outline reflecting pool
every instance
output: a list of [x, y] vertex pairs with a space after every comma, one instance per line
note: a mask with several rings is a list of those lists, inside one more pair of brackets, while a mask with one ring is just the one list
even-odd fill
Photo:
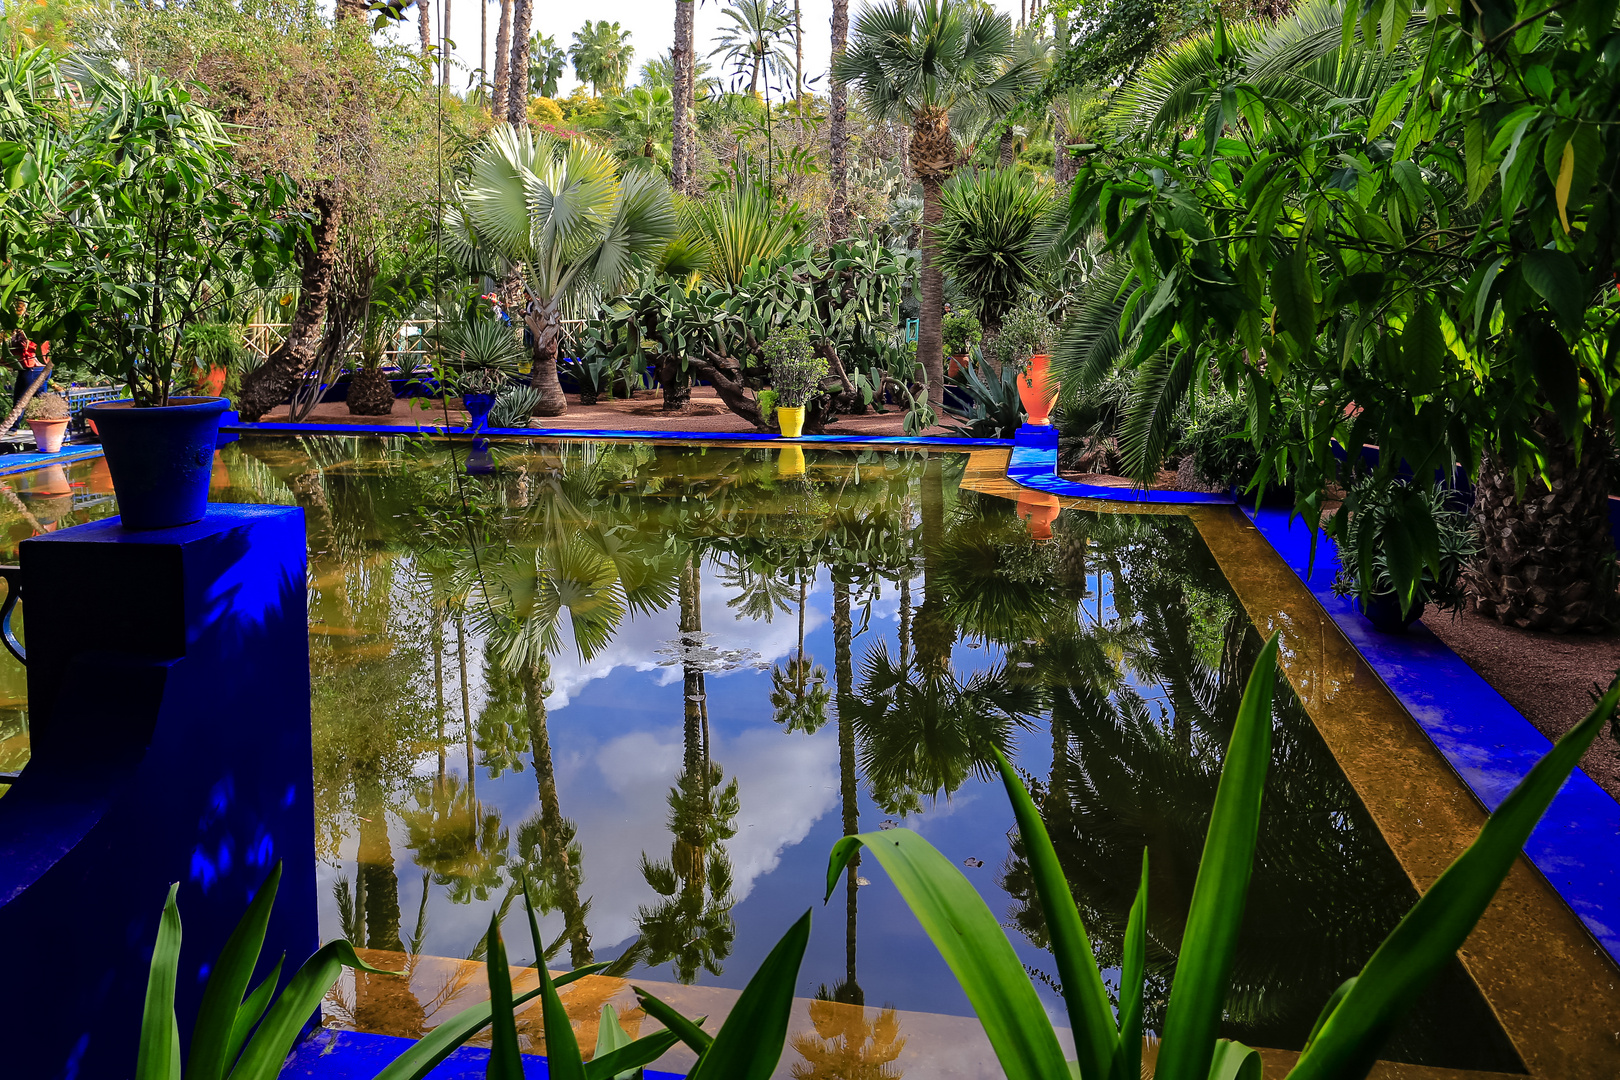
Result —
[[[906, 826], [920, 832], [962, 868], [1000, 918], [1057, 1016], [1056, 973], [1007, 801], [987, 762], [992, 746], [1009, 754], [1039, 802], [1102, 962], [1114, 970], [1144, 851], [1151, 852], [1149, 1029], [1159, 1027], [1230, 726], [1262, 640], [1188, 517], [1063, 510], [1053, 518], [974, 485], [969, 455], [932, 451], [567, 443], [498, 445], [469, 471], [465, 453], [411, 440], [246, 439], [218, 455], [214, 499], [301, 504], [308, 518], [316, 805], [322, 934], [408, 957], [478, 959], [493, 910], [516, 964], [533, 959], [517, 882], [531, 881], [553, 969], [612, 959], [615, 973], [666, 982], [740, 988], [781, 933], [808, 906], [817, 910], [799, 995], [931, 1014], [968, 1015], [966, 998], [880, 869], [860, 864], [822, 908], [827, 852], [841, 834]], [[1416, 898], [1410, 883], [1291, 689], [1278, 681], [1274, 761], [1224, 1033], [1258, 1046], [1297, 1050], [1334, 987], [1356, 971]], [[1519, 1060], [1473, 983], [1456, 962], [1386, 1049], [1385, 1058], [1435, 1066], [1520, 1071]], [[21, 537], [113, 512], [100, 462], [12, 486], [0, 513], [11, 558]], [[463, 988], [453, 964], [435, 991], [346, 982], [329, 1016], [402, 1034], [428, 1028]], [[27, 753], [20, 673], [9, 661], [0, 681], [0, 770]]]

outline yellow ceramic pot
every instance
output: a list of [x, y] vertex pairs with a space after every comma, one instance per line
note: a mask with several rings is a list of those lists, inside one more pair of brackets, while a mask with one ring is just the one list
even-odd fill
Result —
[[778, 406], [775, 410], [782, 436], [789, 438], [796, 438], [802, 434], [805, 415], [805, 407], [792, 407]]

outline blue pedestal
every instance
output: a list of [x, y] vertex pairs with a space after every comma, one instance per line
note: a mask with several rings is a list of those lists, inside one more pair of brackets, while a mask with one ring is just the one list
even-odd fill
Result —
[[0, 1012], [14, 1026], [0, 1073], [38, 1079], [124, 1077], [133, 1072], [149, 960], [168, 886], [176, 880], [183, 932], [176, 1009], [186, 1039], [211, 965], [271, 865], [284, 859], [284, 875], [256, 979], [285, 951], [293, 969], [315, 949], [317, 942], [304, 524], [296, 507], [215, 505], [201, 523], [168, 530], [126, 533], [114, 518], [25, 541], [20, 550], [27, 638], [32, 760], [0, 804], [0, 942], [8, 973], [0, 979]]
[[1042, 425], [1022, 424], [1015, 433], [1015, 445], [1021, 447], [1029, 447], [1054, 451], [1058, 449], [1059, 439], [1057, 428], [1052, 425]]

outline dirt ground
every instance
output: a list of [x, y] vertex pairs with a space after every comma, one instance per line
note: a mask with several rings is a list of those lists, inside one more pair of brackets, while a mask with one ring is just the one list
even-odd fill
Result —
[[[751, 425], [728, 410], [711, 387], [695, 387], [686, 410], [669, 414], [663, 410], [661, 391], [640, 391], [631, 399], [617, 399], [581, 407], [577, 395], [569, 395], [569, 411], [561, 417], [535, 418], [532, 426], [550, 429], [592, 429], [712, 433], [725, 434], [756, 431]], [[447, 415], [442, 404], [433, 398], [396, 399], [390, 416], [366, 417], [352, 415], [343, 401], [318, 405], [305, 422], [313, 424], [388, 424], [407, 428], [445, 424]], [[828, 428], [828, 434], [854, 436], [903, 435], [903, 412], [892, 409], [888, 413], [841, 417]], [[455, 406], [453, 398], [447, 419], [457, 425], [465, 423], [467, 414]], [[287, 409], [276, 409], [262, 417], [264, 422], [288, 422]], [[930, 435], [953, 435], [953, 431], [939, 425], [923, 433]]]
[[[1591, 711], [1595, 684], [1606, 687], [1620, 667], [1620, 632], [1601, 635], [1558, 635], [1513, 629], [1466, 611], [1454, 620], [1447, 614], [1430, 614], [1423, 619], [1424, 624], [1549, 738], [1557, 739]], [[1620, 745], [1612, 728], [1601, 735], [1581, 763], [1584, 769], [1612, 796], [1620, 801]]]

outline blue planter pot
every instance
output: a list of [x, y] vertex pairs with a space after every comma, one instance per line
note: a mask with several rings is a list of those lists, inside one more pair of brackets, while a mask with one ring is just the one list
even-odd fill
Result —
[[86, 411], [98, 430], [118, 502], [123, 527], [134, 530], [170, 528], [195, 522], [204, 518], [219, 425], [229, 403], [225, 398], [173, 398], [169, 407], [137, 408], [129, 400], [89, 406]]
[[1376, 630], [1383, 633], [1404, 633], [1410, 625], [1421, 617], [1424, 608], [1418, 606], [1409, 614], [1404, 614], [1400, 600], [1394, 594], [1385, 594], [1374, 597], [1370, 603], [1364, 604], [1359, 597], [1356, 602], [1357, 608]]
[[492, 408], [495, 400], [495, 394], [468, 394], [463, 396], [463, 404], [469, 414], [469, 427], [473, 430], [481, 430], [485, 427], [488, 415]]

